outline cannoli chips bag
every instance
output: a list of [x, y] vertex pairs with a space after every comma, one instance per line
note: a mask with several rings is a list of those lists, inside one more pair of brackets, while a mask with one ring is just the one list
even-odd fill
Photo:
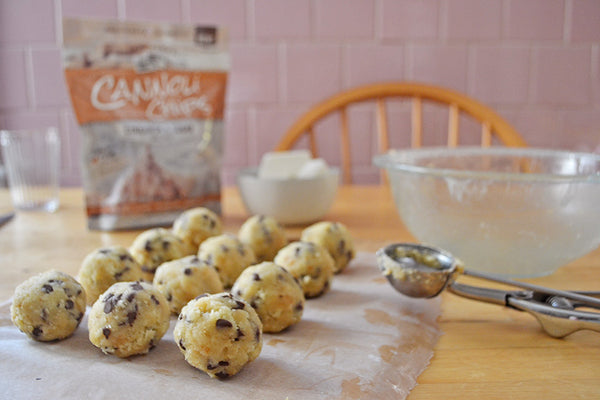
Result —
[[171, 224], [183, 209], [201, 206], [220, 212], [220, 173], [224, 140], [223, 116], [229, 58], [225, 31], [216, 27], [158, 23], [65, 19], [63, 23], [63, 60], [67, 85], [82, 137], [82, 180], [85, 194], [89, 228], [103, 230], [130, 229]]

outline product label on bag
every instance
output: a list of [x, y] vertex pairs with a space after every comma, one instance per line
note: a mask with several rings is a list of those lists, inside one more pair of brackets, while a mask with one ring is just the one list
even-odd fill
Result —
[[224, 139], [223, 124], [225, 97], [229, 60], [225, 31], [215, 27], [121, 21], [104, 21], [66, 18], [63, 22], [65, 76], [72, 104], [82, 135], [82, 181], [85, 193], [89, 228], [102, 230], [125, 229], [169, 225], [185, 209], [202, 205], [220, 213], [220, 173]]
[[79, 123], [84, 124], [90, 122], [115, 120], [115, 116], [131, 119], [161, 120], [193, 118], [208, 119], [223, 119], [225, 89], [227, 74], [220, 72], [165, 71], [142, 73], [132, 70], [109, 70], [101, 69], [90, 71], [86, 69], [67, 69], [65, 73], [68, 86], [77, 90], [71, 90], [72, 103]]

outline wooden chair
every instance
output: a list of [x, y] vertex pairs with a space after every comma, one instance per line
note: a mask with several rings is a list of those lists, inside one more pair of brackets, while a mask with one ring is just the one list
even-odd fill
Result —
[[468, 96], [442, 87], [418, 83], [402, 82], [386, 82], [357, 87], [336, 94], [317, 104], [299, 118], [288, 130], [275, 148], [277, 152], [291, 149], [304, 134], [308, 134], [309, 146], [314, 158], [319, 155], [314, 130], [315, 124], [332, 113], [339, 112], [341, 125], [341, 155], [343, 178], [344, 183], [351, 183], [351, 165], [350, 140], [347, 109], [350, 104], [374, 100], [376, 108], [377, 131], [379, 152], [386, 152], [389, 148], [389, 142], [386, 100], [393, 98], [412, 98], [411, 121], [411, 147], [421, 147], [423, 135], [423, 101], [428, 101], [445, 104], [449, 107], [447, 142], [448, 147], [456, 147], [459, 142], [459, 118], [462, 112], [469, 115], [481, 124], [481, 147], [492, 146], [492, 138], [496, 137], [502, 144], [512, 147], [526, 147], [526, 142], [514, 128], [493, 110]]

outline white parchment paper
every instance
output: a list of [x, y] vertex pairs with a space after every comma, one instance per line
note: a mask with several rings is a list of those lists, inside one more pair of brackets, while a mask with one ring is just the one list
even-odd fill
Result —
[[0, 305], [0, 399], [63, 398], [68, 399], [290, 399], [404, 399], [416, 383], [416, 378], [427, 366], [440, 333], [436, 320], [440, 313], [440, 299], [426, 300], [409, 299], [396, 293], [378, 271], [373, 254], [361, 253], [343, 273], [335, 276], [331, 291], [319, 298], [307, 300], [302, 322], [278, 334], [265, 334], [263, 349], [258, 359], [248, 365], [236, 376], [222, 381], [214, 379], [187, 364], [173, 340], [172, 331], [176, 318], [171, 320], [171, 328], [158, 345], [146, 355], [122, 359], [104, 354], [89, 342], [86, 317], [72, 337], [59, 342], [43, 343], [30, 340], [10, 322], [9, 302]]

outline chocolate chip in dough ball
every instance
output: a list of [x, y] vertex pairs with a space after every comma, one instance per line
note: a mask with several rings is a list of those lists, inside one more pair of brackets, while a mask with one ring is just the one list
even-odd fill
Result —
[[197, 207], [185, 211], [174, 221], [173, 228], [173, 232], [185, 242], [194, 248], [194, 253], [196, 253], [201, 243], [208, 238], [222, 234], [222, 224], [218, 215], [210, 209], [202, 207]]
[[86, 293], [87, 304], [92, 305], [104, 291], [117, 282], [142, 280], [142, 272], [141, 267], [134, 259], [127, 249], [121, 246], [112, 246], [94, 250], [86, 256], [79, 270], [78, 279], [81, 284], [84, 288]]
[[91, 308], [88, 321], [89, 339], [97, 347], [107, 354], [112, 354], [122, 358], [145, 353], [155, 347], [169, 328], [170, 314], [168, 303], [162, 294], [150, 284], [139, 282], [120, 282], [113, 285], [101, 295]]
[[198, 253], [198, 257], [204, 262], [214, 267], [217, 271], [225, 289], [230, 288], [244, 269], [251, 265], [256, 263], [256, 259], [254, 253], [250, 247], [242, 242], [236, 237], [230, 234], [223, 234], [221, 235], [209, 238], [201, 244]]
[[262, 348], [262, 324], [255, 310], [247, 303], [229, 293], [222, 293], [210, 295], [204, 295], [192, 300], [182, 309], [174, 329], [174, 339], [189, 364], [203, 371], [211, 377], [223, 379], [237, 374], [244, 366], [258, 357]]
[[306, 242], [298, 241], [291, 243], [279, 251], [275, 259], [275, 263], [282, 266], [290, 272], [299, 282], [306, 298], [312, 298], [320, 296], [325, 293], [330, 289], [334, 273], [334, 261], [325, 248], [312, 242]]
[[344, 270], [348, 264], [355, 256], [354, 242], [348, 230], [343, 224], [337, 222], [321, 221], [306, 228], [302, 231], [301, 240], [315, 243], [320, 245], [326, 249], [335, 261], [335, 274]]
[[133, 257], [141, 266], [144, 280], [151, 282], [153, 279], [155, 271], [162, 263], [190, 255], [190, 249], [182, 240], [169, 230], [162, 228], [154, 228], [141, 233], [136, 237], [129, 250]]
[[81, 322], [86, 309], [86, 295], [84, 289], [74, 278], [67, 274], [55, 270], [51, 270], [31, 277], [18, 286], [15, 291], [11, 308], [11, 318], [14, 324], [31, 338], [40, 341], [50, 341], [63, 339], [72, 335]]
[[305, 300], [302, 288], [294, 276], [284, 268], [272, 262], [265, 262], [249, 267], [242, 272], [231, 289], [231, 293], [249, 303], [256, 311], [263, 325], [263, 332], [278, 332], [300, 321], [304, 310]]
[[191, 300], [199, 295], [206, 293], [211, 294], [223, 292], [224, 288], [219, 276], [214, 267], [201, 260], [196, 256], [188, 256], [183, 258], [163, 263], [156, 271], [153, 282], [154, 287], [160, 291], [165, 297], [169, 304], [171, 312], [175, 314], [180, 314], [181, 308]]
[[256, 215], [246, 220], [241, 227], [238, 233], [240, 240], [250, 246], [254, 252], [258, 262], [267, 261], [272, 261], [279, 250], [285, 246], [288, 242], [284, 229], [277, 220], [270, 216]]

